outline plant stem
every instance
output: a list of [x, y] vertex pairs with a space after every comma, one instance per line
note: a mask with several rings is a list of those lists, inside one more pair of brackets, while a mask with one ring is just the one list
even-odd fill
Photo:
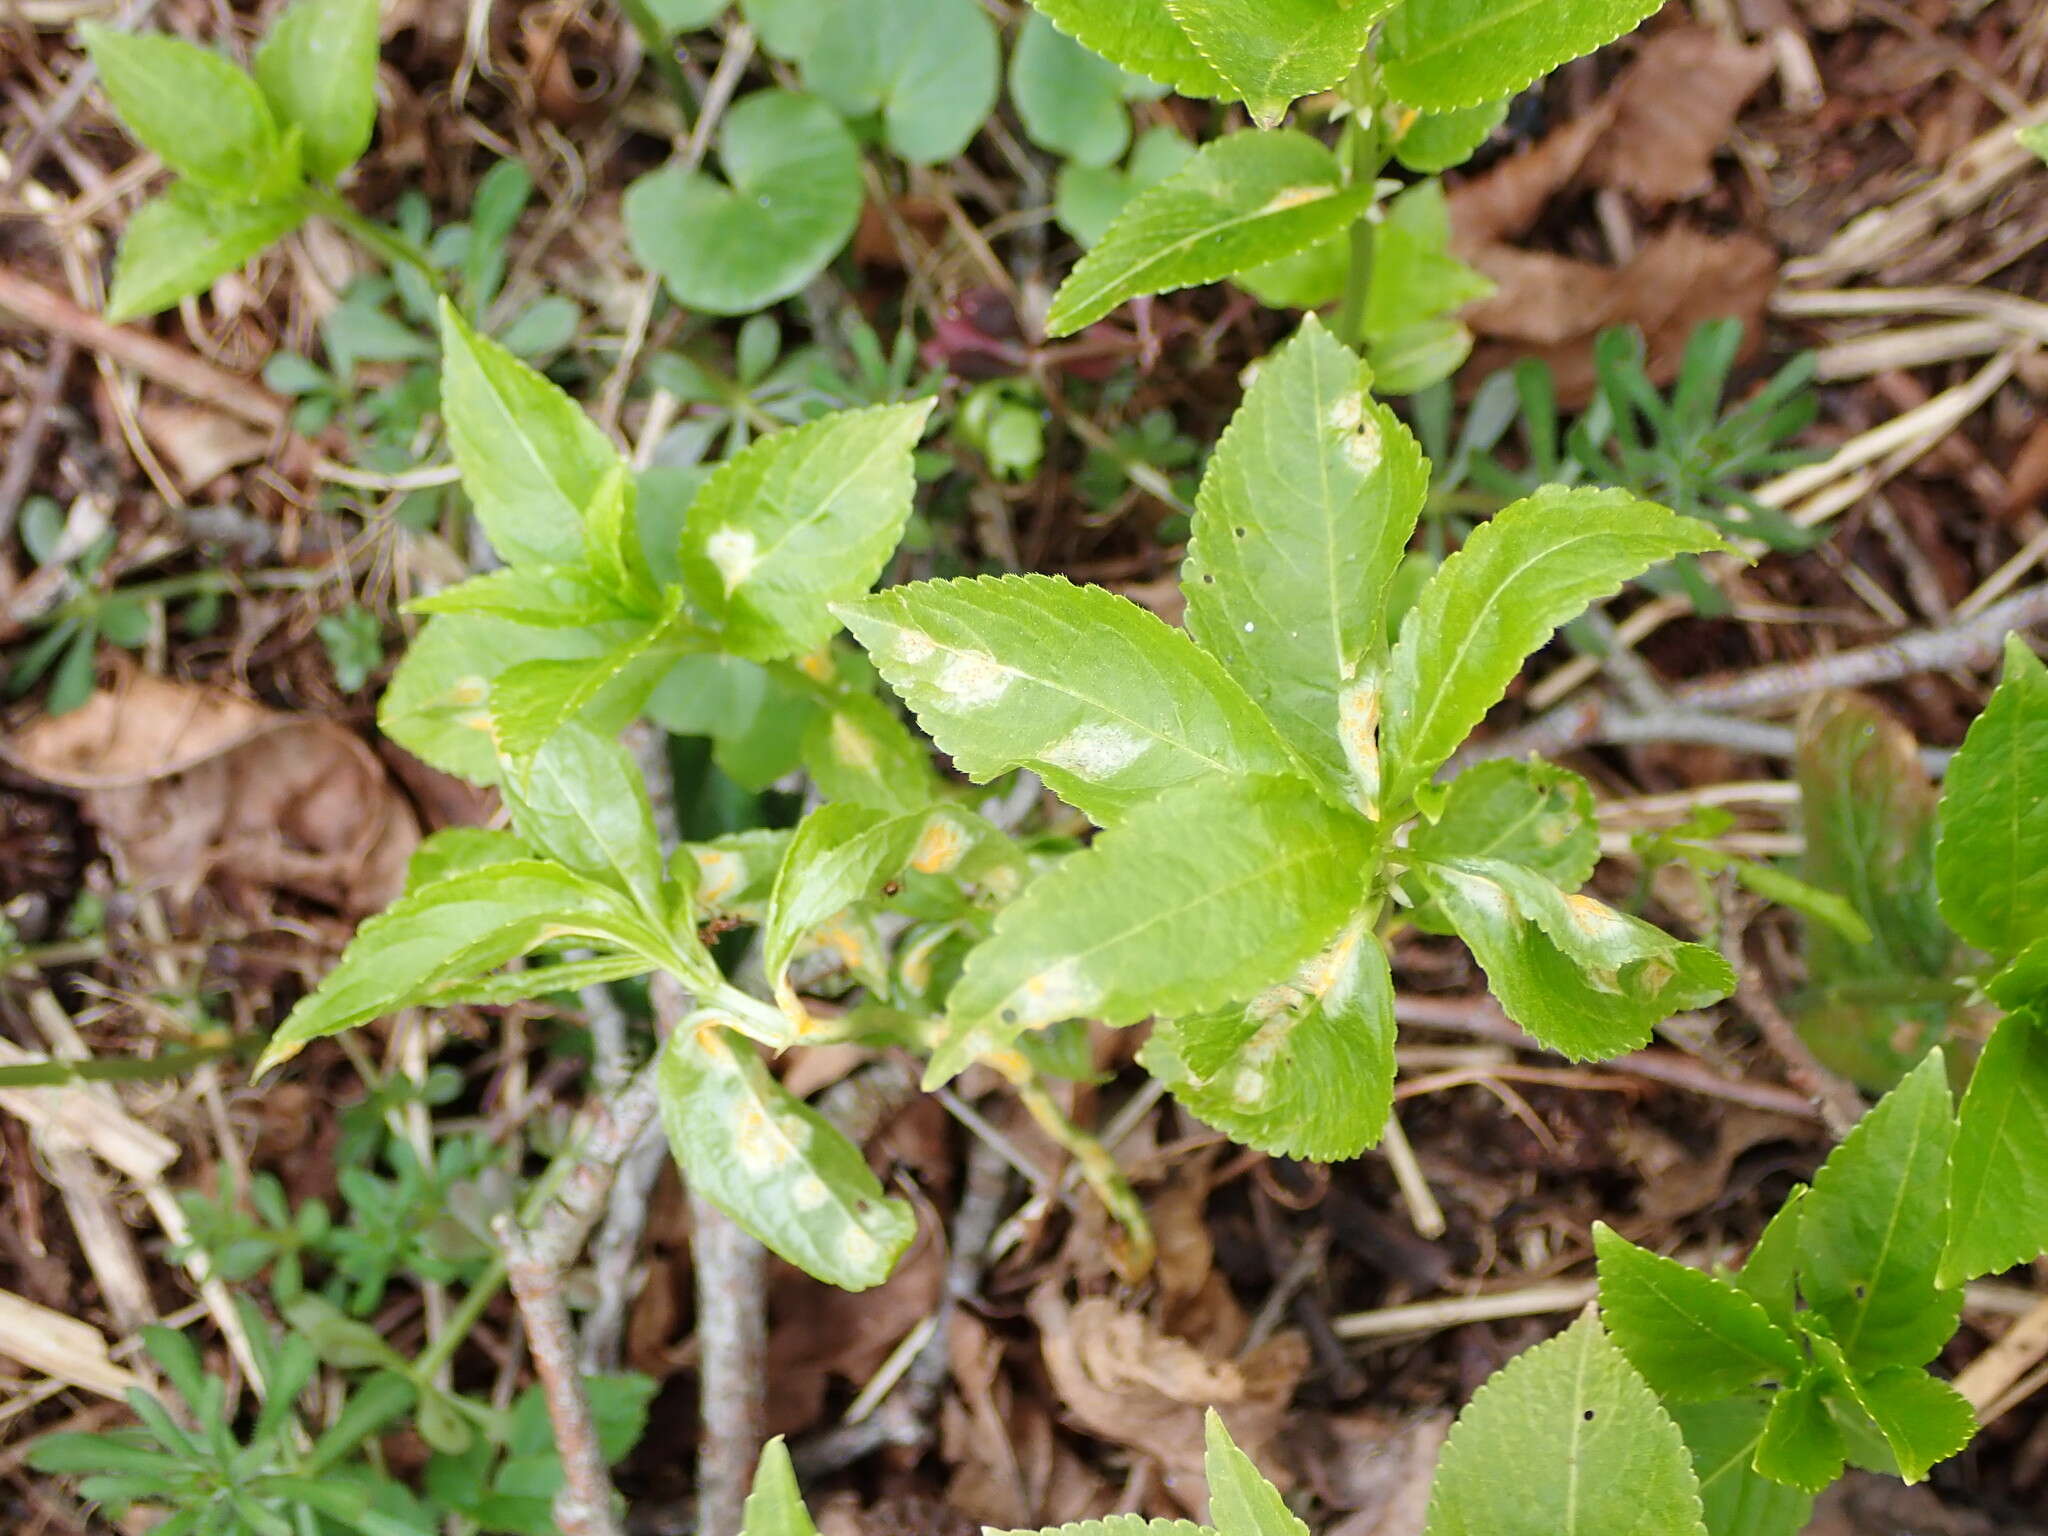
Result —
[[423, 1377], [431, 1378], [450, 1360], [504, 1284], [507, 1277], [506, 1260], [501, 1256], [495, 1256], [487, 1268], [470, 1287], [440, 1333], [415, 1360], [415, 1367]]
[[308, 206], [316, 213], [328, 219], [348, 233], [389, 265], [409, 265], [423, 276], [437, 295], [445, 295], [446, 290], [442, 274], [421, 247], [408, 237], [361, 214], [335, 192], [325, 187], [311, 187], [306, 194]]
[[1029, 1066], [1000, 1057], [988, 1062], [1010, 1082], [1020, 1101], [1041, 1129], [1073, 1157], [1083, 1177], [1124, 1232], [1122, 1251], [1114, 1255], [1119, 1270], [1134, 1283], [1148, 1275], [1156, 1256], [1156, 1243], [1148, 1219], [1126, 1176], [1101, 1141], [1069, 1120]]
[[686, 135], [696, 110], [695, 94], [675, 54], [673, 39], [668, 34], [645, 0], [619, 0], [620, 8], [639, 35], [645, 54], [667, 86], [679, 110]]
[[[1370, 74], [1368, 64], [1362, 63], [1343, 88], [1352, 110], [1344, 129], [1342, 144], [1345, 175], [1349, 185], [1370, 185], [1386, 162], [1386, 148], [1378, 125], [1377, 112], [1380, 95], [1377, 79]], [[1344, 294], [1335, 325], [1338, 338], [1353, 346], [1363, 346], [1363, 330], [1372, 279], [1377, 228], [1370, 217], [1361, 216], [1350, 229], [1350, 255]]]

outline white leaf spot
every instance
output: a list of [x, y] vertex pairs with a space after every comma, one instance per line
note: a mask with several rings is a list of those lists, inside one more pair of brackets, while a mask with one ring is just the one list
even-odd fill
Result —
[[893, 658], [908, 666], [917, 666], [928, 660], [936, 651], [936, 644], [922, 631], [905, 628], [896, 632], [890, 647]]
[[1018, 1029], [1035, 1029], [1085, 1014], [1096, 1005], [1102, 995], [1102, 987], [1084, 974], [1077, 959], [1070, 957], [1032, 977], [1013, 993], [1002, 1015], [1003, 1024]]
[[791, 1201], [797, 1210], [805, 1212], [813, 1211], [825, 1205], [829, 1198], [829, 1192], [823, 1181], [815, 1175], [807, 1175], [792, 1186]]
[[1068, 770], [1084, 778], [1094, 780], [1110, 777], [1133, 763], [1148, 750], [1149, 742], [1135, 733], [1104, 722], [1088, 722], [1077, 727], [1043, 751], [1042, 760], [1051, 766]]
[[748, 578], [758, 561], [758, 546], [754, 535], [745, 529], [728, 527], [717, 531], [706, 540], [705, 550], [707, 557], [722, 575], [726, 593], [730, 594]]
[[971, 709], [989, 706], [1001, 700], [1010, 685], [1012, 673], [987, 654], [975, 651], [959, 651], [950, 654], [933, 681], [936, 690], [957, 707]]

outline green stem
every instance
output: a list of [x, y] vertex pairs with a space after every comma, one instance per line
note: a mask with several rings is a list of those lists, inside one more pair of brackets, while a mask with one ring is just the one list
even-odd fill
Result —
[[1043, 1131], [1074, 1158], [1082, 1176], [1123, 1230], [1122, 1251], [1113, 1253], [1119, 1272], [1133, 1284], [1148, 1276], [1157, 1255], [1156, 1241], [1144, 1210], [1125, 1174], [1100, 1140], [1068, 1119], [1032, 1069], [1010, 1053], [988, 1062], [1009, 1081], [1029, 1114]]
[[673, 40], [645, 0], [619, 0], [620, 8], [638, 33], [646, 56], [661, 76], [678, 106], [686, 134], [696, 111], [695, 95], [675, 53]]
[[306, 197], [309, 208], [337, 225], [390, 265], [409, 265], [424, 277], [438, 296], [446, 293], [442, 274], [422, 248], [408, 237], [361, 214], [331, 189], [317, 186], [308, 189]]
[[[1346, 180], [1349, 185], [1372, 184], [1389, 157], [1378, 120], [1379, 84], [1363, 64], [1345, 85], [1345, 96], [1353, 108], [1345, 123], [1341, 145]], [[1354, 346], [1364, 345], [1363, 331], [1373, 272], [1376, 226], [1370, 218], [1360, 217], [1350, 229], [1350, 256], [1344, 294], [1335, 327], [1339, 338]]]
[[489, 1304], [503, 1287], [507, 1277], [505, 1262], [501, 1256], [496, 1256], [465, 1294], [461, 1303], [449, 1317], [443, 1330], [415, 1360], [414, 1367], [421, 1379], [432, 1380], [453, 1355], [475, 1326]]

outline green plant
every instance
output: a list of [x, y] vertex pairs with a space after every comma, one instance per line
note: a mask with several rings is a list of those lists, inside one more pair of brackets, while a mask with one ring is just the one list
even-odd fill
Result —
[[167, 36], [126, 33], [88, 21], [79, 28], [106, 90], [134, 137], [161, 157], [179, 179], [133, 217], [122, 240], [107, 312], [115, 321], [149, 314], [203, 290], [316, 213], [333, 219], [393, 259], [422, 262], [416, 246], [358, 216], [333, 187], [367, 148], [374, 128], [378, 6], [375, 0], [300, 0], [278, 19], [247, 73], [219, 55]]
[[[208, 1374], [195, 1346], [184, 1335], [156, 1326], [144, 1330], [144, 1344], [175, 1394], [174, 1403], [136, 1388], [128, 1398], [140, 1422], [135, 1428], [45, 1436], [30, 1451], [31, 1464], [45, 1472], [81, 1475], [80, 1493], [118, 1515], [153, 1510], [162, 1518], [150, 1528], [174, 1536], [437, 1536], [450, 1531], [508, 1536], [555, 1536], [550, 1502], [563, 1477], [539, 1390], [527, 1389], [503, 1412], [437, 1387], [431, 1360], [409, 1361], [369, 1326], [344, 1318], [314, 1298], [303, 1296], [285, 1308], [289, 1330], [277, 1340], [253, 1310], [241, 1316], [266, 1387], [263, 1403], [245, 1429], [240, 1427], [222, 1379]], [[623, 1458], [643, 1432], [654, 1383], [639, 1376], [599, 1376], [587, 1382], [601, 1453], [612, 1463]], [[377, 1440], [409, 1415], [432, 1451], [417, 1493], [384, 1468]], [[310, 1437], [301, 1420], [323, 1367], [343, 1379], [332, 1398], [322, 1395], [326, 1426]]]
[[[1815, 457], [1787, 445], [1818, 416], [1812, 354], [1796, 356], [1747, 399], [1724, 405], [1724, 397], [1742, 342], [1742, 324], [1733, 319], [1704, 322], [1690, 337], [1668, 397], [1648, 379], [1642, 336], [1627, 328], [1603, 332], [1595, 343], [1596, 387], [1587, 409], [1567, 427], [1558, 408], [1554, 376], [1541, 360], [1527, 360], [1481, 384], [1454, 443], [1450, 433], [1451, 398], [1448, 387], [1436, 386], [1413, 402], [1419, 437], [1441, 471], [1432, 488], [1431, 514], [1455, 521], [1488, 512], [1545, 484], [1596, 485], [1624, 488], [1713, 525], [1725, 535], [1753, 539], [1776, 551], [1810, 548], [1815, 536], [1751, 493], [1763, 480]], [[1725, 600], [1690, 561], [1679, 561], [1649, 585], [1683, 589], [1701, 613], [1725, 612]], [[1515, 432], [1516, 464], [1504, 464], [1496, 451]]]
[[[1830, 1156], [1810, 1185], [1793, 1190], [1738, 1273], [1709, 1274], [1637, 1248], [1607, 1228], [1597, 1230], [1602, 1311], [1609, 1331], [1683, 1427], [1703, 1479], [1710, 1536], [1790, 1536], [1804, 1527], [1814, 1495], [1841, 1475], [1845, 1462], [1915, 1480], [1969, 1442], [1977, 1426], [1969, 1403], [1926, 1369], [1956, 1331], [1963, 1282], [2034, 1259], [2048, 1248], [2048, 1040], [2039, 1011], [2048, 992], [2048, 908], [2040, 859], [2048, 839], [2039, 748], [2048, 731], [2048, 670], [2016, 636], [2008, 645], [2005, 677], [1950, 768], [1931, 857], [1941, 915], [1983, 957], [1973, 987], [2003, 1010], [1956, 1107], [1942, 1050], [1929, 1048]], [[1887, 744], [1867, 738], [1868, 707], [1848, 702], [1813, 733], [1824, 761], [1844, 762], [1864, 787]], [[1885, 814], [1880, 797], [1859, 812]]]

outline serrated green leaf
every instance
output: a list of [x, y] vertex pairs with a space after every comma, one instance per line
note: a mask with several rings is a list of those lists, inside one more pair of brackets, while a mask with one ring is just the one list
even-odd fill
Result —
[[1167, 0], [1032, 0], [1033, 5], [1061, 30], [1097, 54], [1133, 73], [1169, 86], [1182, 95], [1216, 98], [1228, 94], [1228, 85], [1169, 13]]
[[2023, 640], [2015, 634], [2007, 639], [2004, 676], [1981, 715], [1973, 722], [1945, 778], [1935, 859], [1942, 914], [1961, 937], [1996, 956], [2010, 956], [2048, 932], [2048, 670]]
[[1754, 1470], [1768, 1479], [1811, 1495], [1823, 1491], [1842, 1475], [1848, 1451], [1846, 1436], [1829, 1411], [1824, 1395], [1827, 1379], [1817, 1374], [1774, 1396], [1754, 1459]]
[[970, 778], [981, 783], [1020, 765], [1035, 769], [1052, 789], [1100, 824], [1112, 825], [1165, 790], [1208, 776], [1278, 772], [1288, 767], [1287, 753], [1257, 708], [1214, 660], [1158, 617], [1104, 588], [1072, 586], [1062, 578], [1033, 575], [920, 583], [892, 588], [838, 611], [938, 747]]
[[544, 965], [529, 965], [523, 969], [497, 973], [468, 982], [448, 984], [435, 990], [436, 1006], [464, 1004], [495, 1006], [563, 993], [574, 994], [587, 987], [642, 976], [659, 968], [650, 958], [639, 954], [614, 954]]
[[1763, 1477], [1754, 1467], [1770, 1411], [1768, 1402], [1756, 1399], [1728, 1399], [1724, 1401], [1674, 1405], [1670, 1410], [1686, 1439], [1699, 1483], [1707, 1536], [1800, 1536], [1813, 1511], [1813, 1496]]
[[1801, 1291], [1855, 1370], [1862, 1373], [1891, 1365], [1918, 1366], [1933, 1358], [1955, 1331], [1962, 1293], [1936, 1283], [1948, 1232], [1948, 1165], [1955, 1128], [1942, 1053], [1936, 1049], [1857, 1124], [1816, 1174], [1799, 1221]]
[[659, 957], [670, 947], [619, 894], [552, 864], [529, 860], [499, 863], [457, 874], [411, 891], [360, 926], [334, 968], [313, 993], [301, 1000], [274, 1034], [257, 1066], [258, 1077], [295, 1054], [309, 1041], [354, 1027], [404, 1007], [434, 1003], [442, 988], [471, 981], [544, 944], [582, 940]]
[[640, 625], [630, 637], [590, 660], [531, 660], [509, 667], [491, 683], [489, 698], [491, 728], [500, 753], [516, 759], [537, 752], [554, 733], [579, 718], [599, 733], [616, 732], [640, 712], [654, 688], [678, 658], [703, 647], [706, 638], [689, 618], [677, 611], [658, 623]]
[[803, 737], [803, 762], [819, 792], [829, 801], [845, 801], [889, 811], [912, 811], [927, 805], [941, 792], [928, 751], [910, 731], [896, 711], [868, 694], [851, 694], [814, 716]]
[[659, 613], [664, 598], [644, 551], [637, 509], [637, 485], [627, 466], [619, 464], [605, 478], [584, 511], [584, 556], [591, 578], [620, 605], [637, 615], [651, 616]]
[[[1407, 189], [1389, 203], [1375, 231], [1371, 281], [1360, 329], [1365, 340], [1374, 344], [1375, 358], [1382, 345], [1410, 337], [1419, 325], [1455, 311], [1492, 293], [1493, 283], [1451, 255], [1452, 230], [1448, 201], [1441, 182], [1431, 178]], [[1383, 393], [1402, 393], [1414, 385], [1399, 388], [1382, 378], [1379, 385]]]
[[278, 124], [300, 128], [306, 169], [317, 179], [331, 182], [352, 166], [370, 145], [376, 118], [375, 82], [379, 47], [379, 0], [297, 0], [276, 20], [254, 59], [254, 75]]
[[422, 840], [407, 862], [405, 887], [406, 893], [452, 875], [532, 858], [533, 850], [512, 832], [491, 829], [459, 826], [440, 829]]
[[1318, 309], [1340, 300], [1349, 278], [1353, 237], [1347, 230], [1278, 260], [1235, 274], [1230, 281], [1271, 308]]
[[1131, 142], [1131, 119], [1124, 92], [1129, 75], [1060, 31], [1040, 12], [1027, 14], [1012, 53], [1008, 77], [1010, 94], [1027, 135], [1039, 147], [1088, 167], [1107, 167], [1121, 157]]
[[916, 858], [920, 843], [929, 836], [934, 845], [965, 850], [965, 833], [947, 809], [898, 816], [852, 804], [832, 804], [813, 812], [796, 828], [774, 886], [763, 935], [763, 969], [788, 1014], [801, 1025], [805, 1012], [785, 986], [785, 972], [803, 940], [816, 928], [858, 901], [880, 899], [884, 883], [896, 878]]
[[1379, 337], [1367, 338], [1366, 353], [1382, 392], [1389, 395], [1415, 394], [1449, 378], [1466, 362], [1476, 341], [1468, 327], [1453, 318], [1441, 317], [1404, 325]]
[[1703, 1531], [1698, 1491], [1685, 1441], [1652, 1392], [1589, 1311], [1560, 1336], [1519, 1355], [1480, 1389], [1454, 1426], [1441, 1457], [1427, 1518], [1426, 1536], [1688, 1536]]
[[1434, 819], [1417, 823], [1410, 832], [1409, 846], [1421, 859], [1498, 859], [1533, 870], [1567, 892], [1576, 891], [1590, 878], [1599, 858], [1599, 839], [1590, 786], [1577, 773], [1540, 760], [1517, 761], [1498, 759], [1475, 764], [1450, 781]]
[[1054, 181], [1054, 213], [1061, 226], [1084, 248], [1095, 246], [1132, 198], [1183, 170], [1196, 152], [1193, 145], [1170, 127], [1156, 126], [1141, 133], [1123, 169], [1068, 163], [1061, 167]]
[[1212, 1521], [1220, 1536], [1308, 1536], [1307, 1528], [1288, 1508], [1280, 1494], [1233, 1441], [1220, 1415], [1212, 1408], [1205, 1414], [1205, 1448], [1204, 1465]]
[[1660, 7], [1661, 0], [1442, 0], [1403, 4], [1388, 21], [1378, 50], [1388, 88], [1398, 100], [1433, 111], [1470, 106], [1517, 92], [1567, 61], [1593, 51], [1627, 33]]
[[1139, 1060], [1191, 1113], [1239, 1142], [1274, 1155], [1323, 1162], [1348, 1160], [1379, 1141], [1391, 1107], [1395, 1072], [1393, 990], [1385, 952], [1370, 931], [1356, 924], [1331, 947], [1285, 982], [1240, 1007], [1222, 1013], [1156, 1022]]
[[1946, 1287], [2030, 1261], [2048, 1251], [2048, 1030], [2034, 1013], [2018, 1013], [2000, 1020], [1976, 1064], [1959, 1112], [1949, 1168], [1950, 1208], [1947, 1248], [1938, 1281]]
[[806, 85], [849, 118], [880, 113], [886, 142], [897, 155], [914, 163], [930, 164], [959, 155], [997, 103], [1001, 55], [995, 26], [975, 0], [841, 0], [831, 7], [804, 54], [802, 68]]
[[138, 209], [122, 233], [106, 314], [109, 322], [118, 323], [152, 314], [210, 288], [218, 278], [238, 268], [301, 224], [307, 213], [298, 201], [239, 202], [213, 196], [195, 183], [179, 182]]
[[804, 1504], [784, 1438], [779, 1435], [770, 1440], [762, 1452], [749, 1496], [744, 1503], [741, 1536], [817, 1536], [816, 1529]]
[[1794, 1186], [1759, 1236], [1741, 1270], [1734, 1277], [1736, 1283], [1762, 1306], [1777, 1327], [1789, 1331], [1794, 1328], [1797, 1303], [1796, 1277], [1800, 1248], [1800, 1221], [1809, 1188], [1803, 1184]]
[[1800, 873], [1820, 889], [1840, 894], [1870, 931], [1869, 941], [1857, 943], [1827, 923], [1804, 923], [1807, 986], [1797, 998], [1797, 1019], [1803, 1036], [1826, 1064], [1874, 1092], [1887, 1089], [1913, 1065], [1948, 1022], [1949, 1002], [1929, 987], [1949, 976], [1958, 946], [1937, 905], [1934, 868], [1936, 796], [1910, 732], [1878, 704], [1855, 694], [1836, 694], [1822, 700], [1802, 723], [1796, 762], [1805, 845]]
[[583, 551], [583, 513], [621, 459], [610, 442], [568, 395], [492, 340], [475, 332], [450, 301], [441, 305], [442, 369], [441, 402], [452, 452], [477, 515], [497, 552], [509, 563], [575, 564]]
[[771, 660], [812, 651], [839, 627], [830, 606], [859, 597], [871, 587], [893, 552], [912, 508], [914, 485], [912, 454], [933, 404], [926, 401], [838, 413], [760, 440], [721, 466], [697, 495], [685, 529], [682, 556], [685, 580], [692, 596], [712, 621], [723, 626], [724, 648], [753, 660]]
[[623, 212], [628, 241], [639, 263], [658, 274], [678, 304], [715, 315], [752, 314], [802, 290], [845, 245], [858, 225], [863, 194], [858, 147], [836, 113], [817, 98], [773, 89], [746, 96], [727, 113], [719, 137], [723, 178], [674, 162], [634, 182], [624, 196]]
[[1505, 1012], [1538, 1040], [1573, 1060], [1601, 1059], [1643, 1046], [1664, 1017], [1726, 997], [1734, 988], [1734, 975], [1721, 955], [1698, 945], [1683, 943], [1642, 920], [1618, 912], [1584, 895], [1568, 894], [1535, 872], [1496, 859], [1462, 859], [1428, 863], [1420, 868], [1423, 887], [1478, 960]]
[[1593, 1230], [1598, 1260], [1601, 1312], [1609, 1333], [1648, 1383], [1667, 1401], [1694, 1401], [1732, 1396], [1767, 1378], [1786, 1383], [1797, 1378], [1806, 1363], [1793, 1336], [1781, 1330], [1757, 1301], [1733, 1284], [1632, 1244], [1601, 1222]]
[[2008, 1011], [2036, 1010], [2048, 1000], [2048, 940], [2037, 940], [2019, 953], [2009, 964], [1982, 982], [1986, 994]]
[[863, 1291], [884, 1281], [915, 1233], [916, 1221], [907, 1203], [886, 1197], [858, 1148], [772, 1077], [750, 1044], [735, 1039], [713, 1016], [699, 1014], [676, 1029], [664, 1049], [659, 1074], [661, 1113], [668, 1139], [689, 1184], [774, 1252], [806, 1272], [844, 1290]]
[[1335, 6], [1327, 0], [1166, 0], [1167, 9], [1193, 44], [1247, 106], [1261, 127], [1276, 126], [1293, 100], [1341, 85], [1356, 67], [1374, 25], [1396, 0], [1356, 0]]
[[1404, 167], [1424, 175], [1436, 175], [1466, 163], [1504, 121], [1512, 98], [1503, 98], [1449, 111], [1416, 113], [1395, 142], [1394, 155]]
[[1621, 491], [1549, 487], [1497, 514], [1437, 569], [1402, 625], [1390, 665], [1381, 736], [1386, 776], [1384, 803], [1397, 807], [1450, 757], [1501, 698], [1527, 658], [1562, 624], [1663, 560], [1725, 547], [1713, 529]]
[[1427, 464], [1407, 428], [1366, 393], [1370, 377], [1359, 359], [1311, 316], [1294, 339], [1265, 360], [1209, 463], [1201, 485], [1183, 577], [1189, 631], [1242, 682], [1296, 748], [1341, 780], [1346, 770], [1343, 695], [1386, 647], [1384, 611], [1388, 587], [1414, 530], [1427, 489]]
[[1331, 151], [1301, 133], [1286, 131], [1237, 133], [1206, 145], [1186, 168], [1133, 199], [1060, 287], [1046, 320], [1048, 334], [1061, 337], [1084, 328], [1130, 298], [1213, 282], [1282, 258], [1344, 229], [1363, 211], [1373, 195], [1370, 186], [1345, 186], [1340, 166]]
[[288, 190], [278, 179], [287, 148], [262, 91], [251, 77], [222, 56], [165, 34], [121, 32], [90, 21], [81, 23], [78, 30], [108, 96], [129, 132], [173, 169], [223, 200], [255, 200]]
[[663, 860], [645, 782], [624, 745], [573, 722], [554, 732], [531, 756], [512, 761], [500, 782], [516, 833], [533, 849], [576, 873], [609, 884], [635, 902], [657, 926], [666, 920]]
[[576, 629], [613, 622], [632, 622], [637, 616], [622, 606], [615, 595], [600, 585], [585, 566], [529, 565], [503, 567], [407, 602], [406, 613], [430, 615], [466, 615], [497, 619], [528, 627], [550, 629]]
[[1951, 1386], [1916, 1367], [1893, 1367], [1849, 1382], [1850, 1395], [1876, 1425], [1891, 1450], [1902, 1478], [1909, 1484], [1922, 1482], [1931, 1466], [1954, 1455], [1970, 1443], [1978, 1427], [1972, 1406]]
[[496, 784], [500, 770], [489, 707], [494, 684], [517, 665], [535, 660], [586, 661], [602, 655], [608, 646], [618, 644], [626, 626], [539, 628], [476, 613], [433, 617], [408, 646], [379, 703], [378, 725], [383, 734], [431, 765], [480, 785]]
[[933, 1060], [928, 1082], [941, 1083], [1004, 1040], [1070, 1018], [1091, 1017], [1116, 1026], [1153, 1014], [1187, 1014], [1250, 996], [1283, 979], [1332, 941], [1367, 892], [1376, 845], [1367, 824], [1327, 805], [1304, 780], [1275, 777], [1200, 780], [1150, 802], [1034, 882], [997, 918], [992, 936], [972, 952], [949, 1001], [947, 1037]]

